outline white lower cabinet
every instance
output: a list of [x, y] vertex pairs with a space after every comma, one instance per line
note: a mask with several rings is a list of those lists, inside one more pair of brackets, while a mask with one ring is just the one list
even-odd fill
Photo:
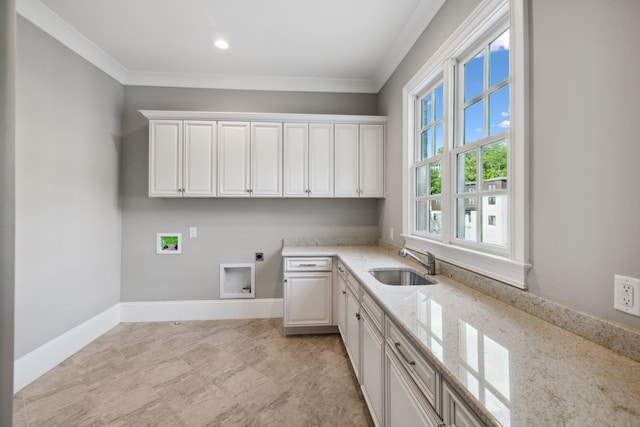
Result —
[[359, 299], [349, 286], [346, 287], [345, 309], [346, 319], [345, 323], [346, 327], [346, 335], [345, 346], [353, 367], [356, 376], [360, 381], [360, 322], [361, 317], [360, 312], [360, 303]]
[[361, 309], [362, 323], [362, 370], [361, 368], [362, 375], [361, 382], [363, 395], [370, 409], [371, 415], [375, 425], [378, 426], [383, 426], [384, 390], [384, 338], [372, 319], [368, 314], [366, 310]]
[[483, 425], [468, 407], [449, 386], [444, 380], [442, 388], [443, 418], [446, 425], [454, 425], [457, 427], [482, 427]]
[[342, 263], [338, 261], [337, 289], [336, 307], [336, 311], [337, 323], [338, 329], [344, 342], [346, 342], [346, 288], [347, 284], [344, 275], [346, 271]]
[[298, 333], [304, 332], [304, 328], [315, 327], [327, 327], [332, 325], [332, 259], [328, 257], [318, 257], [312, 258], [302, 257], [284, 258], [284, 322], [285, 332]]
[[413, 427], [420, 426], [437, 427], [443, 423], [433, 409], [421, 394], [413, 382], [408, 376], [393, 352], [388, 349], [385, 354], [386, 368], [386, 421], [385, 425], [391, 427]]

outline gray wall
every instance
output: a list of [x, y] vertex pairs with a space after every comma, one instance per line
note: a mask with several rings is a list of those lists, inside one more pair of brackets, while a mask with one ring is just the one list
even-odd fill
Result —
[[15, 53], [16, 47], [15, 0], [1, 0], [0, 5], [0, 195], [0, 359], [0, 426], [8, 426], [12, 424], [13, 391], [14, 329], [14, 238], [15, 222], [14, 211], [15, 205], [14, 196], [15, 100]]
[[[615, 273], [640, 278], [640, 234], [638, 186], [640, 180], [638, 130], [640, 87], [637, 42], [640, 38], [640, 2], [633, 0], [606, 2], [599, 0], [567, 0], [563, 1], [532, 1], [530, 8], [531, 40], [531, 218], [531, 260], [534, 265], [527, 279], [531, 292], [614, 321], [640, 328], [640, 319], [613, 310], [613, 277]], [[380, 93], [379, 113], [389, 115], [387, 161], [389, 194], [382, 208], [381, 234], [387, 239], [389, 226], [399, 230], [402, 224], [400, 202], [402, 87], [459, 24], [477, 2], [473, 1], [446, 2], [439, 14]]]
[[120, 283], [121, 235], [118, 190], [118, 171], [123, 90], [121, 85], [22, 18], [18, 18], [16, 106], [16, 255], [15, 357], [20, 357], [119, 302]]
[[[220, 199], [149, 199], [148, 194], [148, 120], [139, 113], [138, 109], [343, 114], [376, 114], [377, 95], [212, 90], [138, 87], [125, 87], [122, 180], [122, 301], [140, 301], [218, 299], [219, 295], [219, 263], [254, 262], [254, 252], [264, 252], [266, 261], [256, 263], [256, 298], [282, 297], [282, 264], [280, 254], [283, 237], [362, 236], [378, 236], [377, 200], [370, 200]], [[182, 232], [184, 241], [182, 256], [159, 256], [155, 254], [156, 232]], [[198, 239], [188, 239], [189, 226], [198, 226]]]

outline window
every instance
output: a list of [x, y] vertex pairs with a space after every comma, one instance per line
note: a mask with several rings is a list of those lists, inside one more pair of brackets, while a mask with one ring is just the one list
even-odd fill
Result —
[[524, 28], [525, 10], [523, 0], [484, 0], [466, 21], [405, 87], [405, 120], [408, 127], [405, 169], [406, 174], [403, 234], [409, 247], [430, 251], [437, 256], [522, 288], [526, 287], [525, 279], [528, 268], [528, 225], [527, 221], [528, 185], [526, 173], [527, 150], [525, 56]]

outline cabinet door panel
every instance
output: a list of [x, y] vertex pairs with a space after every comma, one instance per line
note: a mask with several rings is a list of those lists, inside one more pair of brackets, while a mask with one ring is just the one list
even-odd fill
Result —
[[383, 383], [384, 361], [384, 341], [373, 322], [363, 309], [362, 311], [362, 372], [362, 389], [371, 410], [372, 416], [376, 425], [382, 425], [383, 415]]
[[384, 125], [360, 125], [360, 154], [359, 165], [360, 197], [384, 197]]
[[309, 197], [333, 197], [334, 187], [334, 137], [332, 124], [309, 124], [309, 131], [308, 156], [308, 181]]
[[436, 427], [441, 425], [441, 421], [427, 402], [419, 400], [419, 393], [403, 373], [402, 369], [391, 352], [387, 351], [385, 356], [387, 372], [386, 379], [386, 398], [387, 402], [386, 413], [387, 426], [392, 427], [406, 427], [421, 426]]
[[249, 197], [250, 184], [250, 131], [249, 133], [250, 124], [246, 122], [218, 122], [218, 195], [226, 197]]
[[285, 276], [285, 326], [306, 326], [327, 325], [331, 324], [331, 272], [320, 272], [318, 273], [287, 273]]
[[347, 339], [345, 345], [353, 366], [356, 377], [360, 380], [360, 312], [359, 301], [347, 286], [346, 293], [346, 331]]
[[476, 417], [473, 413], [454, 391], [450, 389], [447, 383], [443, 382], [442, 392], [443, 416], [445, 423], [455, 425], [458, 427], [482, 427], [483, 425]]
[[344, 342], [347, 338], [346, 333], [346, 283], [343, 277], [339, 273], [337, 281], [338, 285], [337, 306], [336, 308], [337, 312], [337, 322], [338, 328]]
[[359, 184], [358, 153], [358, 124], [335, 124], [335, 133], [335, 197], [358, 197]]
[[308, 197], [307, 189], [308, 189], [308, 134], [309, 127], [307, 124], [291, 123], [284, 123], [284, 197]]
[[252, 184], [251, 188], [253, 197], [282, 197], [282, 123], [251, 123], [251, 180]]
[[182, 197], [182, 173], [183, 155], [182, 151], [183, 137], [183, 125], [181, 120], [152, 120], [149, 124], [150, 128], [149, 149], [149, 196], [174, 197]]
[[184, 195], [192, 197], [212, 197], [216, 195], [217, 169], [216, 122], [208, 121], [184, 121]]

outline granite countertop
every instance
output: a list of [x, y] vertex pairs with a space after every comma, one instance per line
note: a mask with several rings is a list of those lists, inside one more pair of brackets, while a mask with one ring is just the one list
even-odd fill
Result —
[[422, 272], [425, 268], [376, 246], [284, 246], [282, 256], [338, 256], [364, 288], [416, 344], [476, 413], [488, 424], [518, 427], [547, 426], [640, 426], [640, 363], [603, 347], [443, 276], [433, 276], [439, 283], [435, 285], [405, 287], [387, 286], [376, 281], [367, 271], [372, 268], [410, 267]]

